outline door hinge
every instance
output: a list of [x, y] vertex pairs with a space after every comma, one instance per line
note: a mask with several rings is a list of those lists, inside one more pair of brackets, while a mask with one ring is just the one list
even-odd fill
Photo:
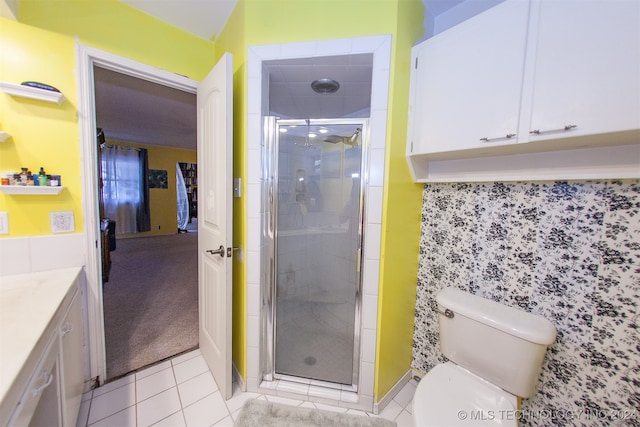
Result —
[[418, 67], [418, 63], [419, 57], [416, 57], [415, 59], [415, 63], [414, 68], [417, 69]]
[[91, 378], [89, 381], [89, 389], [92, 390], [100, 386], [100, 381], [99, 376], [98, 376]]

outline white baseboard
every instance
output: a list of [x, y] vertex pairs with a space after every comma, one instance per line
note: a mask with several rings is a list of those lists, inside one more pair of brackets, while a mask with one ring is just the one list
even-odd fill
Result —
[[247, 392], [247, 385], [239, 371], [234, 363], [232, 363], [232, 374], [235, 381], [238, 385], [239, 390], [243, 392]]
[[403, 375], [389, 391], [389, 392], [384, 395], [380, 401], [374, 403], [373, 412], [377, 415], [381, 413], [384, 409], [395, 397], [402, 389], [414, 376], [414, 372], [411, 368]]

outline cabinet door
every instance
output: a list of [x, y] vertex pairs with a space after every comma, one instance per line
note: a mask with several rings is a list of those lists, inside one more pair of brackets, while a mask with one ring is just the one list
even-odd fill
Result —
[[68, 311], [60, 326], [61, 348], [61, 358], [62, 362], [61, 371], [63, 379], [62, 395], [64, 412], [64, 426], [69, 427], [75, 427], [82, 395], [84, 382], [84, 357], [83, 346], [84, 338], [81, 293], [77, 292], [73, 299]]
[[58, 335], [54, 334], [48, 344], [43, 356], [28, 385], [9, 423], [9, 427], [21, 427], [25, 426], [34, 427], [57, 427], [62, 425], [62, 414], [60, 402], [60, 388], [61, 382], [60, 377], [59, 354]]
[[479, 148], [516, 142], [526, 42], [529, 2], [512, 0], [500, 4], [414, 47], [414, 61], [412, 73], [408, 154], [436, 153]]
[[[530, 136], [530, 141], [640, 129], [640, 2], [636, 0], [595, 0], [578, 2], [574, 0], [538, 0], [532, 10], [532, 16], [539, 10], [531, 118], [527, 129], [523, 126], [521, 133], [539, 130]], [[565, 126], [577, 126], [566, 131]]]

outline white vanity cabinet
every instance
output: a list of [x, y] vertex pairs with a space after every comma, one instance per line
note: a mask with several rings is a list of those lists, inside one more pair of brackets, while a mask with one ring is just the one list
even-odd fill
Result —
[[500, 4], [477, 16], [414, 47], [412, 54], [411, 90], [408, 154], [423, 153], [449, 153], [460, 150], [476, 149], [491, 145], [511, 144], [517, 140], [517, 134], [526, 42], [529, 5], [524, 1], [509, 1]]
[[57, 333], [51, 338], [40, 363], [34, 373], [8, 426], [51, 427], [63, 425], [62, 408], [60, 404], [61, 386], [61, 377], [59, 343]]
[[19, 426], [74, 427], [76, 423], [84, 384], [85, 368], [84, 337], [81, 284], [83, 279], [82, 268], [69, 268], [38, 273], [0, 277], [0, 360], [0, 426]]
[[68, 427], [75, 427], [84, 385], [84, 351], [83, 353], [84, 339], [82, 306], [82, 302], [79, 291], [77, 292], [59, 328], [60, 342], [61, 375], [63, 379], [63, 387], [61, 391], [61, 401], [64, 412], [63, 417], [63, 426]]
[[411, 79], [407, 157], [414, 180], [418, 182], [541, 179], [573, 179], [636, 178], [640, 176], [640, 3], [636, 0], [595, 0], [584, 2], [572, 0], [507, 0], [498, 5], [414, 47]]

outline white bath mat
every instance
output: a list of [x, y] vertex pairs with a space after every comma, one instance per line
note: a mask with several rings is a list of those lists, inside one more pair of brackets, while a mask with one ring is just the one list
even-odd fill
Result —
[[256, 399], [250, 399], [244, 405], [233, 427], [327, 427], [331, 426], [348, 427], [396, 427], [396, 423], [382, 418], [339, 413], [324, 410], [290, 406]]

